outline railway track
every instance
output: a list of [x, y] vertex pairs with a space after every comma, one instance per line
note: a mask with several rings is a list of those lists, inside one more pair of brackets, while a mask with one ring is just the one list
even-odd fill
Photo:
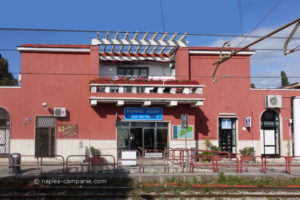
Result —
[[259, 199], [263, 198], [268, 199], [300, 199], [300, 187], [264, 187], [260, 188], [246, 187], [241, 188], [233, 187], [219, 187], [215, 188], [209, 187], [192, 187], [172, 186], [160, 187], [156, 186], [148, 187], [136, 187], [0, 187], [0, 199], [51, 199], [55, 198], [60, 199], [65, 199], [77, 197], [74, 199], [209, 199], [213, 198], [218, 199], [238, 199], [242, 198]]

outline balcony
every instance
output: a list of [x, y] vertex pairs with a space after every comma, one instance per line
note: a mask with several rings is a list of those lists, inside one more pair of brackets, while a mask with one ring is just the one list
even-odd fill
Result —
[[93, 107], [101, 103], [114, 103], [118, 106], [123, 106], [126, 104], [138, 104], [142, 106], [161, 105], [172, 106], [176, 106], [179, 104], [188, 104], [193, 107], [197, 107], [203, 105], [204, 99], [202, 96], [204, 86], [199, 84], [197, 81], [161, 80], [147, 80], [149, 79], [138, 80], [120, 79], [116, 80], [101, 78], [91, 81], [90, 82], [90, 90], [91, 94], [90, 99], [90, 103]]

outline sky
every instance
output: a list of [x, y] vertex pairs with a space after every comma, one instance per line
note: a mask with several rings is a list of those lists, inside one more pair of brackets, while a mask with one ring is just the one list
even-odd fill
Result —
[[[264, 35], [299, 17], [300, 0], [25, 0], [1, 0], [0, 28], [60, 29], [83, 30], [159, 32], [172, 32], [195, 34], [221, 34], [246, 35], [250, 33], [254, 35]], [[16, 48], [19, 44], [90, 44], [91, 38], [95, 38], [96, 33], [23, 31], [10, 31], [0, 30], [0, 54], [10, 62], [10, 70], [16, 77], [20, 70], [20, 56]], [[274, 88], [280, 86], [280, 72], [285, 71], [291, 83], [300, 81], [300, 51], [285, 56], [281, 50], [257, 50], [255, 55], [251, 59], [251, 70], [252, 82], [259, 88]], [[240, 45], [241, 37], [207, 36], [188, 36], [189, 46], [222, 46], [224, 42], [230, 40], [232, 45], [242, 47], [256, 39], [247, 38]], [[251, 48], [256, 49], [282, 49], [285, 39], [267, 39]], [[277, 34], [281, 36], [289, 36], [293, 26]], [[296, 39], [291, 41], [291, 47], [299, 45], [300, 39]], [[300, 29], [294, 35], [300, 37]]]

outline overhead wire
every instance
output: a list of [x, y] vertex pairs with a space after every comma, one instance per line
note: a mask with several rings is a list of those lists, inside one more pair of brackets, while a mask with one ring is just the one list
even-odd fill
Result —
[[165, 33], [166, 28], [165, 23], [163, 8], [162, 1], [162, 0], [158, 0], [160, 1], [160, 9], [162, 24], [162, 28]]
[[[42, 73], [34, 72], [9, 72], [12, 74], [19, 75], [49, 75], [68, 76], [96, 76], [100, 74], [95, 73], [50, 73], [40, 72]], [[220, 77], [218, 78], [234, 79], [238, 79], [247, 78], [245, 79], [254, 78], [258, 78], [256, 79], [263, 78], [281, 78], [281, 76], [242, 76], [226, 75], [222, 75], [217, 77]], [[211, 76], [209, 75], [193, 75], [190, 77], [195, 78], [211, 78]], [[166, 75], [164, 76], [173, 77], [179, 77], [184, 78], [184, 77], [188, 78], [188, 76], [182, 75], [174, 75], [172, 76]], [[115, 76], [115, 74], [107, 74], [103, 73], [105, 74], [101, 74], [104, 78], [105, 77]], [[295, 75], [293, 76], [287, 76], [287, 78], [300, 78], [300, 75]], [[161, 77], [161, 75], [153, 75], [149, 74], [148, 76], [155, 77]]]
[[237, 46], [238, 48], [241, 44], [243, 42], [247, 39], [249, 35], [255, 31], [268, 16], [277, 8], [282, 1], [283, 0], [279, 0], [266, 14], [257, 24], [247, 35], [247, 36], [242, 39], [238, 44]]
[[[251, 48], [251, 50], [256, 51], [282, 51], [282, 49], [280, 48]], [[0, 51], [18, 51], [17, 49], [9, 48], [0, 48]], [[298, 46], [294, 48], [300, 47]]]
[[[70, 29], [50, 29], [30, 28], [14, 28], [16, 27], [8, 28], [0, 27], [0, 31], [23, 31], [42, 32], [69, 32], [88, 33], [106, 33], [108, 32], [113, 33], [126, 34], [126, 33], [133, 34], [137, 32], [135, 31], [116, 31], [112, 30], [108, 31], [100, 30], [90, 30]], [[247, 36], [243, 35], [231, 34], [221, 34], [203, 33], [178, 33], [176, 34], [181, 35], [185, 34], [188, 36], [199, 36], [218, 37], [240, 37], [245, 38], [243, 37], [252, 38], [259, 38], [263, 36], [261, 35], [254, 35], [248, 34]], [[144, 31], [139, 31], [139, 33], [144, 34], [144, 33], [153, 34], [165, 34], [165, 32], [154, 32], [148, 31], [150, 32]], [[286, 39], [289, 37], [285, 36], [273, 36], [269, 38], [278, 39]], [[176, 32], [167, 32], [170, 34], [174, 34]], [[300, 39], [300, 37], [295, 37], [292, 39]]]
[[241, 35], [245, 35], [242, 33], [244, 32], [243, 29], [243, 24], [242, 9], [242, 4], [241, 0], [238, 0], [238, 10], [240, 22]]

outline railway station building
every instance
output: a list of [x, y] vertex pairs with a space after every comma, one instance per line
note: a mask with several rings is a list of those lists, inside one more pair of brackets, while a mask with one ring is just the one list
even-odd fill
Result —
[[[182, 36], [165, 34], [161, 35], [144, 33], [129, 34], [110, 33], [110, 35], [100, 36], [92, 40], [90, 45], [21, 44], [17, 48], [21, 56], [21, 73], [19, 87], [0, 87], [0, 153], [4, 154], [17, 152], [22, 154], [49, 157], [56, 155], [79, 155], [86, 154], [91, 146], [99, 149], [102, 154], [117, 155], [120, 150], [164, 150], [170, 148], [186, 148], [205, 149], [204, 140], [208, 138], [223, 151], [238, 153], [243, 147], [254, 147], [257, 155], [269, 155], [273, 156], [300, 155], [300, 92], [296, 89], [251, 89], [250, 70], [251, 57], [255, 52], [249, 49], [240, 52], [235, 56], [220, 65], [216, 74], [216, 82], [211, 78], [215, 68], [214, 63], [219, 60], [220, 54], [227, 55], [235, 48], [205, 47], [189, 47]], [[186, 128], [182, 127], [182, 120], [186, 122]]]

